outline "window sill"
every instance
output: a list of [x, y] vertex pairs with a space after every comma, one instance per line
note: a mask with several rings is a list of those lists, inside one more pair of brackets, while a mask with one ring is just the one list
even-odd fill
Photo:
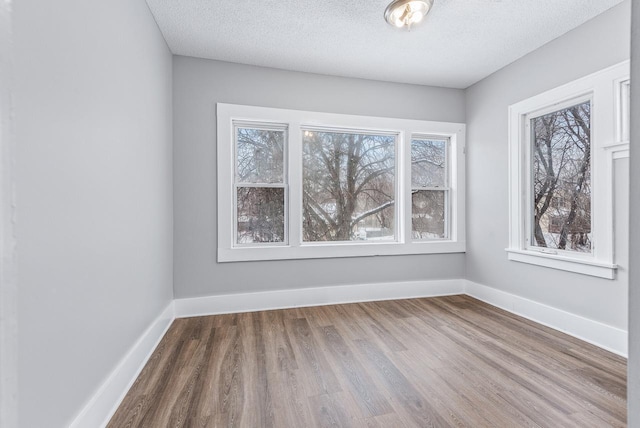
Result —
[[614, 279], [618, 265], [590, 260], [586, 260], [551, 254], [547, 254], [535, 251], [530, 251], [508, 248], [507, 251], [509, 260], [536, 265], [561, 270], [592, 276], [608, 279]]
[[378, 256], [461, 253], [465, 253], [465, 243], [457, 241], [426, 241], [424, 242], [400, 243], [395, 242], [383, 243], [340, 243], [332, 245], [328, 244], [306, 244], [302, 246], [247, 247], [223, 248], [218, 248], [217, 262], [227, 262], [273, 260], [302, 259], [331, 258]]

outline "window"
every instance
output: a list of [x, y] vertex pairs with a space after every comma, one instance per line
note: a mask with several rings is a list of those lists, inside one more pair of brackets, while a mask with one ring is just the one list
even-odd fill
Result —
[[250, 124], [234, 122], [235, 146], [235, 171], [236, 241], [237, 245], [265, 243], [286, 243], [285, 215], [286, 211], [286, 181], [284, 165], [286, 126]]
[[447, 167], [448, 159], [447, 154], [449, 139], [413, 136], [411, 145], [412, 231], [412, 238], [417, 240], [428, 239], [446, 239], [448, 235], [448, 212], [449, 190], [447, 186]]
[[533, 213], [529, 241], [532, 247], [591, 253], [591, 100], [577, 102], [573, 100], [568, 107], [528, 117], [530, 133], [532, 180], [531, 188]]
[[356, 116], [222, 104], [217, 105], [218, 146], [218, 261], [257, 260], [464, 252], [464, 124]]
[[373, 241], [392, 241], [396, 240], [395, 213], [395, 167], [396, 135], [386, 135], [310, 129], [303, 129], [303, 242], [326, 241], [352, 241], [356, 240]]
[[613, 153], [625, 149], [620, 139], [624, 134], [624, 123], [628, 121], [624, 105], [625, 87], [628, 83], [629, 66], [626, 62], [510, 106], [510, 243], [507, 256], [511, 260], [612, 279], [616, 268], [613, 257], [613, 176], [612, 165]]

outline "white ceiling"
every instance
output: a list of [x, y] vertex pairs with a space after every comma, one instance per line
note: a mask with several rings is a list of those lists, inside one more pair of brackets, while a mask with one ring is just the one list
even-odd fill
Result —
[[388, 26], [383, 17], [384, 9], [391, 0], [146, 0], [171, 50], [175, 54], [308, 72], [397, 82], [465, 88], [617, 4], [623, 0], [436, 0], [433, 9], [422, 24], [409, 32]]

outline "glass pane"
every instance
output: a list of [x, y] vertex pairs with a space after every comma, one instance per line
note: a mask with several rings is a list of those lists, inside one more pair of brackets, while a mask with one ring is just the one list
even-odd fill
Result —
[[285, 223], [284, 216], [284, 188], [267, 188], [241, 187], [237, 190], [237, 244], [284, 242]]
[[532, 167], [534, 220], [533, 221], [532, 241], [534, 246], [581, 252], [591, 252], [591, 160], [590, 129], [591, 105], [589, 101], [536, 118], [531, 119], [532, 145]]
[[412, 171], [411, 169], [412, 181], [412, 187], [445, 187], [446, 155], [446, 150], [447, 140], [413, 139], [411, 145]]
[[303, 131], [303, 241], [370, 241], [391, 240], [395, 238], [394, 226], [395, 176], [395, 136], [332, 132], [307, 131]]
[[251, 183], [283, 183], [284, 148], [285, 136], [285, 130], [267, 130], [238, 127], [236, 131], [236, 179], [238, 182]]
[[412, 238], [417, 240], [422, 239], [443, 239], [447, 237], [445, 225], [445, 191], [428, 191], [412, 191]]

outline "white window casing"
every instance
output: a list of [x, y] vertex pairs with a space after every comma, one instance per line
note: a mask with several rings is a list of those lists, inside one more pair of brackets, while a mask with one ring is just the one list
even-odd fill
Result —
[[[219, 262], [290, 259], [326, 258], [386, 255], [453, 253], [465, 252], [465, 162], [464, 157], [465, 125], [461, 123], [438, 122], [337, 114], [217, 103], [217, 197], [218, 249], [217, 258]], [[369, 133], [379, 133], [395, 136], [395, 239], [386, 241], [303, 242], [302, 226], [303, 212], [303, 131], [309, 129]], [[237, 224], [236, 219], [235, 130], [236, 124], [286, 130], [284, 177], [283, 184], [269, 184], [270, 187], [283, 186], [285, 190], [285, 242], [272, 243], [236, 244]], [[445, 212], [446, 239], [412, 240], [411, 159], [411, 138], [418, 137], [428, 136], [448, 140], [445, 189], [448, 199]]]
[[282, 132], [284, 135], [284, 148], [283, 153], [284, 159], [286, 159], [288, 147], [287, 140], [288, 127], [286, 124], [253, 122], [233, 121], [233, 157], [232, 161], [233, 165], [233, 206], [237, 207], [237, 191], [241, 188], [282, 188], [284, 193], [284, 221], [285, 225], [284, 232], [284, 236], [282, 242], [257, 243], [245, 244], [235, 242], [235, 240], [238, 235], [238, 225], [237, 210], [233, 210], [233, 220], [232, 222], [234, 241], [234, 246], [266, 246], [287, 245], [288, 239], [288, 231], [286, 227], [288, 220], [288, 174], [286, 162], [283, 165], [282, 177], [281, 181], [262, 182], [258, 181], [244, 182], [238, 180], [237, 161], [237, 145], [236, 136], [239, 128], [246, 128], [258, 130]]
[[[509, 106], [509, 245], [506, 251], [510, 260], [610, 279], [615, 278], [616, 268], [614, 250], [613, 160], [628, 155], [628, 105], [629, 61], [619, 64]], [[591, 237], [592, 247], [589, 253], [542, 248], [530, 245], [533, 210], [531, 161], [532, 163], [530, 119], [574, 105], [585, 101], [591, 101]]]

